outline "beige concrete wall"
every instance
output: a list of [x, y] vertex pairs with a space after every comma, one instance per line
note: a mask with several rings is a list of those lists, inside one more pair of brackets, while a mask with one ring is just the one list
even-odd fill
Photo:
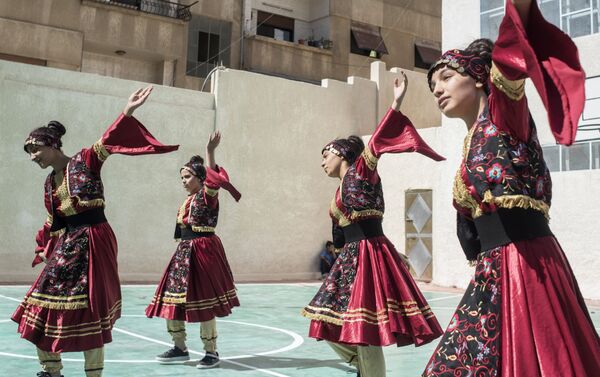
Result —
[[274, 39], [256, 35], [251, 38], [246, 38], [245, 43], [245, 69], [260, 72], [285, 76], [292, 78], [296, 78], [318, 82], [324, 77], [335, 77], [333, 59], [331, 51], [306, 46], [298, 45], [285, 41], [278, 41]]
[[330, 80], [324, 82], [324, 87], [267, 76], [231, 70], [219, 72], [216, 81], [217, 124], [224, 136], [224, 146], [217, 159], [230, 171], [230, 176], [244, 196], [237, 205], [229, 198], [221, 199], [223, 221], [218, 229], [225, 243], [230, 262], [237, 278], [253, 280], [288, 280], [315, 277], [317, 254], [324, 242], [331, 237], [331, 221], [328, 215], [328, 209], [339, 180], [326, 177], [320, 166], [320, 151], [324, 144], [334, 138], [359, 133], [360, 129], [370, 128], [375, 121], [375, 83], [361, 78], [351, 79], [352, 84]]
[[[93, 144], [122, 110], [130, 93], [144, 83], [123, 80], [50, 68], [0, 61], [0, 158], [3, 162], [0, 166], [0, 174], [4, 177], [0, 182], [0, 237], [3, 241], [0, 250], [0, 283], [31, 282], [41, 267], [30, 268], [33, 253], [35, 233], [46, 217], [43, 205], [43, 183], [50, 170], [41, 171], [23, 151], [22, 145], [29, 131], [54, 119], [61, 121], [68, 129], [64, 139], [64, 152], [70, 155]], [[181, 143], [180, 151], [165, 155], [132, 157], [118, 155], [110, 157], [103, 169], [108, 218], [117, 236], [119, 244], [119, 267], [122, 278], [128, 281], [156, 281], [173, 252], [175, 245], [172, 236], [177, 210], [186, 195], [180, 185], [179, 168], [192, 154], [203, 153], [205, 140], [214, 126], [214, 99], [212, 95], [193, 91], [157, 86], [148, 102], [135, 114], [159, 140], [168, 143]]]

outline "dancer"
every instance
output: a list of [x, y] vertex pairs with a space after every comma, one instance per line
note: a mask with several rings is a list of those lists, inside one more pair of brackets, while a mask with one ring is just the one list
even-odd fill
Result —
[[221, 134], [217, 131], [211, 135], [206, 147], [206, 155], [207, 163], [205, 168], [201, 156], [194, 156], [180, 170], [182, 183], [189, 195], [180, 208], [177, 217], [175, 238], [181, 240], [163, 275], [152, 301], [146, 310], [146, 315], [150, 318], [156, 316], [167, 319], [167, 329], [173, 340], [175, 346], [155, 358], [162, 363], [171, 363], [189, 360], [189, 354], [186, 344], [185, 322], [200, 322], [200, 334], [206, 354], [197, 364], [197, 368], [212, 368], [220, 363], [217, 345], [216, 317], [224, 317], [230, 314], [233, 307], [239, 306], [233, 277], [220, 239], [215, 233], [219, 213], [218, 188], [225, 188], [238, 202], [242, 195], [231, 185], [226, 171], [215, 163], [215, 150], [221, 141]]
[[334, 239], [343, 249], [323, 284], [311, 302], [301, 313], [311, 320], [309, 336], [321, 340], [326, 340], [341, 358], [357, 368], [360, 376], [367, 377], [385, 376], [385, 363], [382, 346], [394, 344], [401, 346], [412, 344], [419, 346], [430, 342], [442, 334], [442, 330], [412, 277], [401, 256], [382, 232], [384, 205], [382, 186], [377, 170], [377, 161], [383, 153], [419, 152], [437, 161], [444, 159], [427, 146], [408, 119], [399, 111], [407, 86], [407, 77], [402, 73], [402, 83], [397, 78], [394, 83], [394, 99], [392, 107], [383, 118], [366, 148], [360, 138], [356, 136], [332, 141], [322, 149], [322, 167], [329, 177], [340, 179], [341, 183], [331, 204], [330, 212], [334, 225], [333, 233]]
[[504, 377], [597, 376], [600, 370], [600, 342], [566, 257], [548, 226], [551, 191], [551, 180], [528, 108], [524, 88], [525, 77], [531, 78], [548, 112], [550, 126], [557, 142], [568, 145], [573, 142], [584, 103], [584, 73], [580, 66], [576, 47], [568, 36], [543, 19], [536, 2], [529, 0], [508, 0], [495, 48], [490, 40], [476, 40], [464, 50], [449, 50], [433, 65], [428, 74], [430, 87], [443, 113], [449, 117], [463, 119], [469, 131], [464, 144], [462, 163], [455, 178], [453, 196], [458, 215], [458, 236], [467, 258], [476, 264], [475, 275], [422, 376], [500, 376]]
[[111, 342], [111, 330], [121, 311], [121, 297], [117, 263], [117, 244], [115, 236], [104, 215], [104, 197], [100, 171], [106, 159], [113, 153], [132, 155], [164, 153], [176, 150], [179, 146], [169, 146], [160, 144], [133, 115], [134, 111], [146, 101], [152, 90], [151, 86], [132, 93], [123, 112], [98, 141], [90, 148], [85, 148], [70, 158], [61, 150], [61, 138], [67, 130], [61, 123], [54, 121], [32, 131], [25, 142], [24, 149], [41, 168], [53, 167], [45, 183], [45, 205], [48, 212], [47, 221], [36, 236], [37, 246], [33, 267], [43, 261], [46, 265], [11, 318], [19, 324], [18, 331], [22, 337], [35, 344], [42, 370], [37, 377], [58, 377], [62, 368], [61, 353], [66, 352], [84, 351], [86, 376], [101, 376], [104, 358], [104, 344]]

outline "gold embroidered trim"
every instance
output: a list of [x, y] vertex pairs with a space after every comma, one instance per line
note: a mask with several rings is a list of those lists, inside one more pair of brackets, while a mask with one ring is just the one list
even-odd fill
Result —
[[549, 211], [550, 207], [544, 201], [535, 199], [525, 195], [504, 195], [497, 197], [493, 196], [490, 190], [489, 190], [484, 193], [483, 203], [494, 204], [499, 207], [508, 209], [513, 208], [533, 209], [542, 212], [547, 219], [549, 219]]
[[205, 226], [192, 226], [192, 231], [197, 232], [215, 232], [215, 227]]
[[62, 228], [62, 229], [52, 232], [49, 233], [51, 237], [58, 237], [62, 235], [65, 231], [65, 228]]
[[[179, 295], [184, 295], [184, 297], [163, 297], [155, 296], [153, 298], [152, 304], [156, 304], [160, 303], [166, 306], [175, 306], [172, 304], [185, 304], [186, 310], [202, 310], [210, 308], [224, 304], [227, 304], [230, 299], [237, 297], [236, 290], [232, 289], [223, 295], [213, 298], [196, 301], [192, 301], [186, 302], [185, 293]], [[165, 293], [165, 296], [168, 294], [173, 295], [169, 293]]]
[[98, 334], [112, 328], [112, 322], [115, 317], [117, 312], [121, 309], [121, 301], [119, 300], [110, 310], [107, 317], [105, 317], [97, 321], [69, 326], [53, 326], [46, 323], [45, 320], [40, 320], [41, 316], [33, 315], [26, 307], [27, 312], [23, 316], [25, 319], [25, 324], [28, 326], [44, 333], [44, 336], [48, 337], [61, 339], [75, 337], [80, 337]]
[[214, 197], [216, 196], [218, 192], [218, 188], [216, 189], [209, 188], [209, 187], [205, 185], [204, 187], [205, 189], [206, 194], [212, 197]]
[[73, 310], [87, 308], [88, 306], [87, 294], [71, 296], [55, 296], [32, 292], [30, 296], [26, 298], [26, 302], [29, 304], [35, 305], [39, 307], [63, 310]]
[[47, 214], [47, 218], [45, 224], [49, 226], [52, 226], [53, 221], [53, 217], [52, 214], [48, 213]]
[[337, 206], [336, 200], [336, 196], [334, 196], [330, 206], [330, 210], [331, 214], [334, 218], [338, 220], [338, 225], [342, 227], [346, 226], [351, 224], [350, 220], [347, 218]]
[[478, 126], [472, 126], [464, 140], [462, 158], [462, 162], [455, 176], [453, 188], [453, 200], [461, 207], [470, 210], [473, 218], [479, 216], [483, 213], [478, 203], [469, 191], [462, 178], [462, 165], [467, 163], [468, 153], [474, 132]]
[[67, 174], [63, 175], [62, 183], [58, 187], [56, 190], [56, 194], [60, 202], [59, 211], [66, 216], [74, 215], [77, 213], [74, 207], [72, 198], [70, 197], [68, 185], [68, 164], [67, 167]]
[[356, 211], [352, 211], [351, 215], [351, 219], [354, 220], [359, 219], [365, 217], [371, 217], [375, 216], [379, 217], [383, 217], [383, 212], [382, 212], [378, 210], [370, 209], [368, 210]]
[[490, 73], [491, 80], [493, 84], [509, 98], [516, 101], [522, 99], [525, 93], [525, 88], [524, 90], [525, 83], [525, 79], [515, 80], [510, 80], [505, 77], [500, 71], [492, 61], [492, 67]]
[[191, 199], [194, 196], [190, 195], [192, 196], [188, 196], [181, 206], [180, 206], [177, 217], [177, 224], [184, 224], [184, 220], [186, 207], [188, 203]]
[[110, 155], [110, 154], [106, 149], [101, 140], [98, 140], [97, 142], [93, 144], [93, 149], [94, 151], [97, 155], [100, 161], [105, 161]]
[[105, 203], [104, 199], [101, 198], [89, 200], [80, 200], [78, 196], [74, 197], [78, 199], [77, 204], [81, 206], [88, 207], [104, 207], [104, 203]]
[[362, 156], [367, 166], [370, 170], [374, 170], [377, 166], [378, 160], [378, 158], [374, 156], [368, 145], [363, 149]]
[[63, 310], [73, 310], [87, 308], [88, 304], [87, 300], [85, 301], [61, 302], [51, 302], [44, 300], [37, 299], [32, 297], [28, 297], [26, 301], [29, 304], [44, 308]]
[[432, 317], [433, 313], [428, 305], [421, 308], [418, 307], [416, 301], [407, 301], [399, 302], [388, 299], [386, 303], [387, 307], [376, 312], [365, 308], [350, 309], [344, 313], [340, 313], [330, 309], [310, 306], [306, 306], [301, 312], [301, 315], [310, 319], [317, 320], [338, 325], [342, 325], [345, 323], [364, 322], [375, 325], [382, 324], [389, 322], [389, 313], [397, 313], [407, 317], [418, 315], [422, 315], [426, 318]]

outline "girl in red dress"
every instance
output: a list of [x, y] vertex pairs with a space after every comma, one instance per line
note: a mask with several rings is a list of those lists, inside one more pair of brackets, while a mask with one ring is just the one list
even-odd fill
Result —
[[226, 171], [215, 163], [214, 151], [219, 144], [222, 136], [217, 132], [211, 135], [206, 147], [206, 167], [201, 156], [194, 156], [180, 170], [182, 183], [189, 195], [180, 208], [177, 217], [175, 238], [181, 240], [159, 284], [154, 297], [146, 312], [147, 317], [157, 316], [167, 319], [167, 329], [173, 339], [174, 347], [155, 358], [162, 363], [182, 362], [189, 359], [186, 343], [185, 322], [200, 322], [200, 332], [206, 354], [204, 358], [197, 364], [197, 368], [210, 368], [218, 365], [216, 318], [231, 315], [231, 309], [239, 305], [233, 278], [220, 238], [215, 234], [219, 211], [218, 189], [223, 188], [230, 192], [237, 202], [242, 195], [231, 185]]
[[330, 208], [330, 215], [333, 221], [333, 237], [336, 248], [343, 248], [326, 279], [314, 298], [301, 313], [311, 320], [309, 336], [321, 340], [327, 340], [331, 347], [347, 362], [356, 367], [362, 377], [385, 377], [385, 364], [382, 347], [393, 344], [400, 346], [412, 344], [419, 346], [430, 342], [442, 334], [442, 330], [411, 275], [401, 256], [383, 233], [382, 224], [384, 205], [382, 186], [377, 170], [378, 159], [385, 153], [419, 152], [437, 161], [442, 160], [420, 137], [415, 128], [400, 111], [400, 106], [406, 90], [407, 80], [404, 74], [402, 82], [396, 79], [392, 107], [386, 114], [366, 147], [358, 136], [332, 141], [322, 149], [323, 161], [322, 166], [329, 177], [340, 179], [342, 183], [336, 192]]
[[138, 120], [132, 117], [134, 110], [144, 103], [152, 91], [152, 86], [132, 93], [123, 112], [104, 134], [92, 147], [83, 149], [70, 158], [61, 151], [61, 138], [66, 132], [64, 125], [54, 121], [31, 132], [23, 148], [41, 168], [53, 167], [52, 171], [46, 179], [44, 193], [48, 219], [36, 236], [37, 246], [35, 253], [34, 266], [44, 261], [46, 265], [11, 318], [19, 324], [18, 331], [23, 337], [36, 345], [42, 369], [37, 377], [53, 377], [60, 376], [62, 352], [84, 351], [86, 376], [101, 376], [104, 358], [103, 345], [112, 341], [111, 330], [121, 311], [121, 297], [117, 263], [117, 244], [115, 236], [104, 215], [104, 203], [103, 186], [100, 173], [105, 160], [113, 153], [132, 155], [164, 153], [176, 150], [179, 146], [169, 146], [159, 143]]
[[508, 0], [495, 47], [490, 40], [477, 40], [464, 50], [449, 50], [433, 65], [428, 74], [430, 87], [442, 112], [449, 117], [463, 119], [469, 131], [464, 144], [462, 163], [455, 178], [453, 196], [457, 213], [457, 229], [460, 242], [468, 258], [475, 266], [475, 274], [445, 333], [422, 375], [427, 376], [579, 377], [596, 376], [600, 373], [600, 342], [566, 257], [548, 225], [551, 196], [551, 180], [528, 108], [524, 88], [525, 78], [530, 77], [548, 111], [549, 123], [557, 143], [570, 145], [574, 140], [584, 101], [584, 73], [579, 62], [577, 50], [571, 39], [543, 18], [535, 0]]

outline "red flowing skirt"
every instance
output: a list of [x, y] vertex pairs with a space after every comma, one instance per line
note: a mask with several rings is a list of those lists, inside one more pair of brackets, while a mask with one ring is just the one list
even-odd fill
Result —
[[[48, 352], [68, 352], [83, 351], [100, 347], [112, 341], [111, 330], [121, 313], [121, 296], [117, 262], [117, 244], [115, 236], [109, 224], [102, 223], [66, 232], [61, 236], [48, 262], [12, 316], [12, 320], [18, 323], [18, 333], [41, 349]], [[63, 266], [63, 261], [69, 258], [73, 261], [72, 265]], [[72, 287], [65, 291], [64, 286]]]
[[224, 317], [230, 315], [233, 307], [239, 306], [233, 276], [220, 239], [215, 235], [181, 241], [163, 275], [152, 301], [146, 310], [146, 315], [150, 318], [155, 316], [173, 320], [180, 320], [188, 322], [201, 322], [208, 321], [216, 317]]
[[432, 341], [443, 333], [442, 329], [412, 277], [391, 242], [384, 236], [347, 243], [315, 297], [303, 310], [301, 314], [311, 320], [309, 336], [321, 340], [357, 345], [384, 346], [394, 344], [401, 346], [412, 344], [419, 346]]
[[422, 376], [449, 376], [477, 375], [511, 377], [591, 377], [600, 375], [600, 340], [592, 322], [572, 271], [561, 247], [552, 235], [532, 240], [515, 242], [480, 254], [474, 277], [441, 341]]

